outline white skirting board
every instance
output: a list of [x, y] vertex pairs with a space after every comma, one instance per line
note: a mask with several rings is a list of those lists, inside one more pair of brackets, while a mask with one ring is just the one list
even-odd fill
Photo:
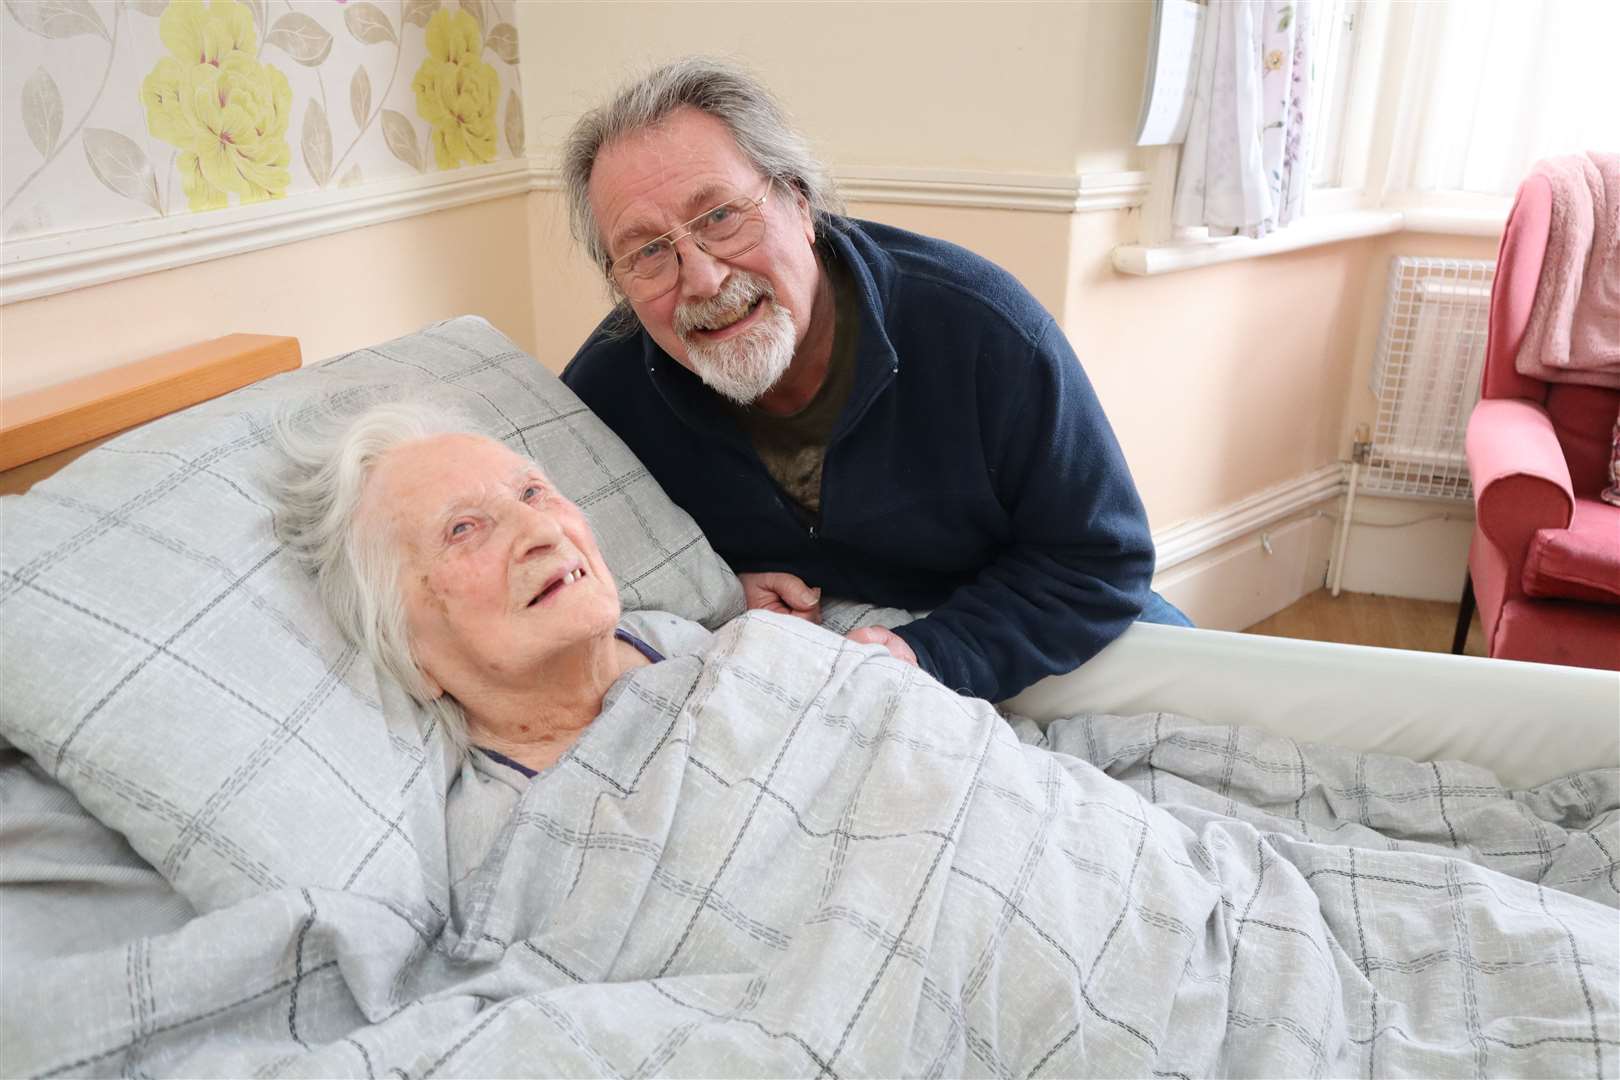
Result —
[[[1202, 517], [1154, 533], [1160, 556], [1153, 587], [1202, 628], [1242, 631], [1326, 584], [1336, 524], [1343, 507], [1344, 484], [1331, 465]], [[1362, 495], [1356, 499], [1354, 520], [1346, 547], [1342, 590], [1439, 601], [1456, 601], [1461, 594], [1473, 521], [1470, 504], [1400, 499]]]
[[[1474, 520], [1472, 504], [1361, 495], [1355, 501], [1354, 519], [1346, 545], [1341, 587], [1345, 591], [1440, 601], [1458, 602], [1463, 590]], [[1342, 508], [1342, 500], [1331, 509], [1336, 515]]]
[[[1244, 630], [1324, 585], [1333, 536], [1330, 519], [1312, 510], [1262, 528], [1156, 574], [1153, 587], [1201, 628], [1223, 630]], [[1325, 502], [1322, 508], [1331, 510], [1332, 502]]]

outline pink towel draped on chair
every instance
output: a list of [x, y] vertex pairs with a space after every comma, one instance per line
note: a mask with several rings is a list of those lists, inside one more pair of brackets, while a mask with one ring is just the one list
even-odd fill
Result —
[[1514, 364], [1517, 371], [1541, 380], [1620, 388], [1620, 154], [1591, 152], [1550, 158], [1538, 163], [1530, 174], [1544, 176], [1552, 188], [1551, 222], [1545, 255], [1529, 321]]

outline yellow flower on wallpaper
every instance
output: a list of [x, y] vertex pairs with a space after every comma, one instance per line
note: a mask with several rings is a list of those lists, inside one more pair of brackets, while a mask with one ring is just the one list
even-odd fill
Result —
[[141, 85], [150, 134], [180, 149], [177, 165], [191, 210], [222, 209], [233, 192], [242, 203], [283, 196], [289, 183], [291, 151], [285, 137], [291, 115], [292, 93], [287, 78], [276, 67], [258, 61], [255, 28], [249, 8], [235, 0], [170, 3], [160, 19], [160, 38], [173, 55], [162, 58]]
[[464, 162], [477, 164], [492, 161], [496, 155], [496, 116], [501, 80], [494, 67], [482, 60], [483, 43], [478, 21], [464, 11], [439, 8], [426, 27], [427, 55], [411, 83], [416, 96], [418, 114], [432, 125], [431, 139], [438, 168], [451, 169]]

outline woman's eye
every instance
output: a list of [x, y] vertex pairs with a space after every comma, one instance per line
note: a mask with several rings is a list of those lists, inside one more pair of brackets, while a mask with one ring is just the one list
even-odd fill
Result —
[[528, 485], [523, 490], [521, 498], [523, 502], [532, 502], [539, 498], [542, 493], [542, 489], [537, 485]]
[[720, 224], [724, 222], [731, 216], [733, 212], [731, 207], [729, 205], [719, 207], [711, 211], [707, 217], [707, 223], [711, 225]]
[[464, 520], [453, 523], [449, 530], [449, 535], [453, 538], [458, 537], [472, 531], [474, 526], [471, 521]]

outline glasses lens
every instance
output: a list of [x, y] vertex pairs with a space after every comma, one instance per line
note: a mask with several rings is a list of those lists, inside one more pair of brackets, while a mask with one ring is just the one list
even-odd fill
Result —
[[693, 224], [693, 234], [710, 254], [723, 258], [740, 254], [756, 245], [764, 235], [765, 223], [759, 208], [751, 199], [739, 198], [714, 209]]
[[673, 282], [678, 266], [673, 245], [666, 240], [659, 240], [633, 252], [614, 266], [613, 275], [620, 288], [630, 299], [638, 301], [655, 297], [668, 289]]
[[[740, 197], [707, 212], [687, 225], [686, 230], [698, 246], [712, 257], [726, 259], [744, 254], [760, 243], [766, 231], [765, 218], [756, 200]], [[679, 274], [679, 261], [674, 244], [668, 238], [660, 238], [625, 256], [613, 265], [611, 273], [619, 288], [629, 300], [638, 302], [656, 298], [672, 288]]]
[[641, 300], [637, 295], [653, 284], [666, 277], [676, 264], [676, 248], [666, 240], [655, 240], [642, 248], [637, 248], [614, 265], [611, 273], [621, 289], [634, 300]]

